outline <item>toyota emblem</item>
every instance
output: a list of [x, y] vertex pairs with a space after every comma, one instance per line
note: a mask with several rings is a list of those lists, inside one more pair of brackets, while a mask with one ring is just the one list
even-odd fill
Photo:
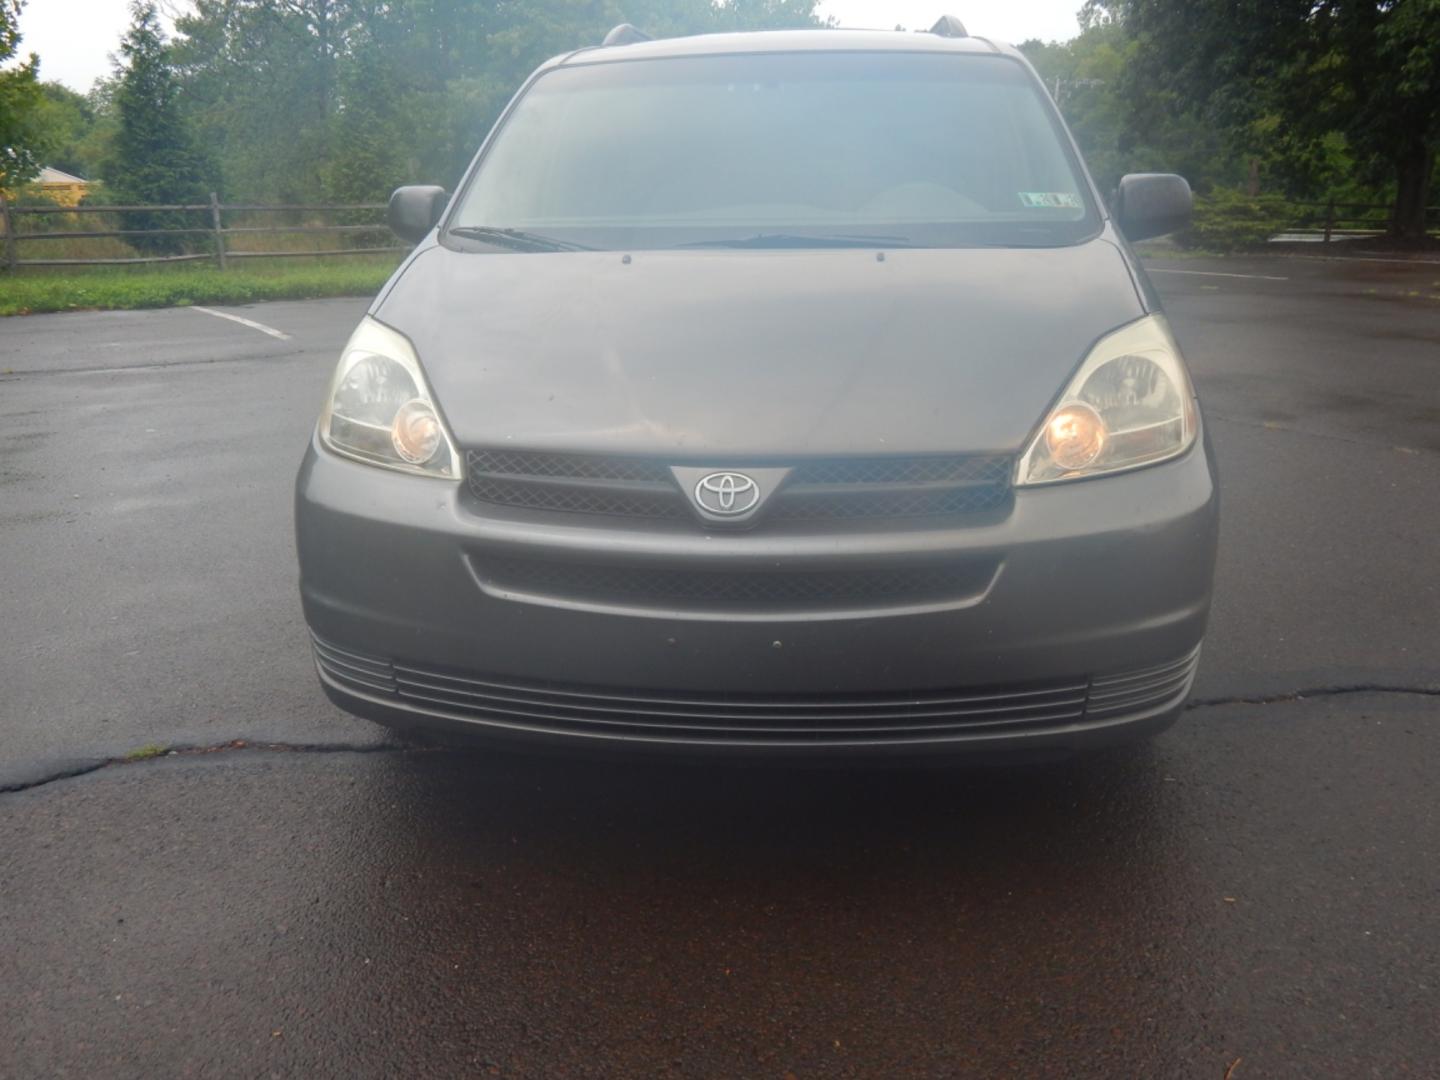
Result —
[[736, 472], [716, 472], [703, 477], [695, 487], [695, 499], [701, 509], [714, 515], [733, 516], [745, 514], [755, 508], [761, 497], [760, 486], [750, 477]]

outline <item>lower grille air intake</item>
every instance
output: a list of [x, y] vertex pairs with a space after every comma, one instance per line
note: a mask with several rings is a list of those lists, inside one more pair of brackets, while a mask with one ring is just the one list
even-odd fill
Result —
[[1064, 729], [1098, 719], [1141, 713], [1179, 698], [1186, 691], [1198, 661], [1198, 650], [1172, 663], [1096, 679], [1076, 679], [1007, 686], [862, 694], [723, 694], [521, 682], [419, 664], [395, 662], [340, 649], [316, 637], [315, 654], [322, 673], [333, 683], [371, 698], [456, 717], [497, 722], [534, 731], [699, 742], [835, 744], [920, 742], [966, 735]]
[[472, 558], [472, 566], [488, 592], [623, 607], [671, 607], [688, 610], [761, 612], [765, 613], [890, 608], [912, 605], [941, 605], [982, 594], [995, 574], [995, 562], [988, 560], [896, 568], [802, 571], [679, 569], [510, 558]]

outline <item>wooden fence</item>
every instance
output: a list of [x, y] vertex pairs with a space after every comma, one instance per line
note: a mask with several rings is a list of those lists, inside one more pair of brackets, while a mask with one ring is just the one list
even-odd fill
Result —
[[[1393, 206], [1387, 204], [1350, 203], [1331, 200], [1325, 202], [1298, 202], [1289, 204], [1293, 215], [1292, 219], [1284, 228], [1281, 236], [1320, 242], [1326, 245], [1336, 240], [1358, 239], [1383, 235], [1388, 231]], [[1427, 207], [1424, 213], [1428, 232], [1433, 235], [1440, 230], [1440, 207]]]
[[[15, 206], [0, 196], [0, 223], [3, 227], [3, 264], [11, 270], [32, 267], [124, 265], [211, 261], [223, 270], [235, 259], [340, 256], [403, 252], [407, 246], [394, 242], [379, 245], [300, 250], [236, 250], [228, 239], [269, 234], [382, 234], [393, 242], [382, 215], [374, 224], [314, 224], [316, 216], [331, 214], [382, 214], [386, 204], [225, 204], [212, 192], [209, 202], [197, 204], [126, 206]], [[176, 237], [207, 237], [209, 250], [195, 253], [109, 258], [44, 258], [42, 247], [39, 257], [21, 257], [21, 245], [33, 245], [55, 240], [119, 239], [162, 235]], [[166, 213], [190, 215], [196, 222], [195, 227], [24, 230], [18, 226], [27, 216], [103, 214]], [[306, 221], [286, 224], [254, 225], [226, 224], [227, 216], [256, 214], [302, 214]]]
[[[332, 204], [302, 205], [221, 203], [213, 192], [208, 203], [140, 206], [16, 206], [0, 197], [0, 223], [3, 227], [3, 265], [12, 270], [29, 267], [121, 265], [212, 261], [222, 270], [236, 259], [340, 256], [403, 252], [407, 248], [400, 243], [304, 250], [238, 250], [226, 239], [275, 234], [383, 235], [394, 241], [382, 219], [372, 224], [314, 224], [314, 217], [327, 214], [381, 214], [386, 204]], [[1384, 204], [1343, 203], [1332, 200], [1324, 203], [1292, 203], [1293, 217], [1277, 238], [1323, 242], [1381, 235], [1387, 230], [1391, 208]], [[118, 239], [159, 235], [209, 238], [208, 250], [196, 253], [102, 258], [45, 258], [42, 246], [39, 257], [21, 258], [21, 245], [33, 245], [55, 240]], [[17, 226], [25, 216], [145, 213], [192, 214], [196, 227], [26, 231]], [[307, 221], [292, 224], [248, 225], [226, 224], [226, 217], [255, 214], [302, 214]], [[1431, 231], [1440, 230], [1440, 206], [1426, 209], [1427, 221], [1435, 221]]]

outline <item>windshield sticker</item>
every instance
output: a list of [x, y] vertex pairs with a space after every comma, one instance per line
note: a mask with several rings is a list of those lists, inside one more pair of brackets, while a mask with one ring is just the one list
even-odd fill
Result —
[[1028, 208], [1051, 209], [1081, 209], [1081, 203], [1078, 195], [1073, 193], [1059, 192], [1018, 192], [1019, 197], [1023, 205]]

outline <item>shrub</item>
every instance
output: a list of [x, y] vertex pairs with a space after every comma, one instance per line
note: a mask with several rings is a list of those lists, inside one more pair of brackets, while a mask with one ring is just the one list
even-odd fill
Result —
[[1290, 224], [1293, 214], [1285, 199], [1277, 195], [1250, 196], [1235, 189], [1216, 189], [1207, 194], [1196, 196], [1192, 224], [1176, 236], [1176, 240], [1184, 246], [1224, 252], [1242, 251], [1259, 247]]

